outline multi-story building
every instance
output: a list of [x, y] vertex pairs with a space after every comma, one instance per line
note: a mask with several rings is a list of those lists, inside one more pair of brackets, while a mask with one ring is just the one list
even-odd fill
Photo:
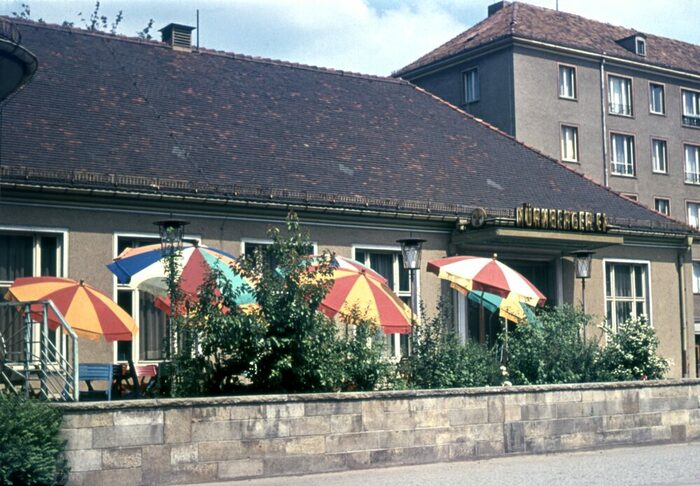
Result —
[[[700, 229], [700, 46], [595, 21], [580, 16], [518, 2], [501, 2], [490, 5], [486, 19], [395, 73], [470, 113], [494, 125], [518, 139], [629, 198]], [[700, 248], [695, 244], [693, 282], [696, 304], [696, 352], [700, 352]]]

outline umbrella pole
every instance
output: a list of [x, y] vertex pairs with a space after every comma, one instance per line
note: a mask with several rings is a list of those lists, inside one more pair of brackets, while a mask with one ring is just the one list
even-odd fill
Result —
[[504, 317], [502, 320], [505, 328], [504, 350], [504, 355], [503, 360], [505, 365], [507, 365], [508, 359], [508, 322]]

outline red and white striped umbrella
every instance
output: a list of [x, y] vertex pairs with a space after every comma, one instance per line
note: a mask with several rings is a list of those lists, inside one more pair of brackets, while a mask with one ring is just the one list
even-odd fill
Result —
[[438, 259], [428, 262], [427, 270], [438, 275], [442, 279], [447, 280], [467, 291], [475, 290], [489, 292], [511, 300], [524, 302], [532, 306], [543, 305], [546, 298], [530, 281], [518, 272], [498, 261], [495, 255], [491, 258], [470, 256], [455, 256]]

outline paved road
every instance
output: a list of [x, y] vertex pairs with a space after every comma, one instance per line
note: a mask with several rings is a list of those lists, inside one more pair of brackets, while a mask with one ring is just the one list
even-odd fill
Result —
[[332, 486], [359, 485], [363, 486], [474, 485], [578, 485], [700, 485], [700, 442], [695, 443], [612, 449], [584, 452], [500, 458], [486, 460], [389, 468], [326, 474], [244, 481], [235, 483], [239, 485], [262, 486], [278, 485], [289, 486], [314, 485]]

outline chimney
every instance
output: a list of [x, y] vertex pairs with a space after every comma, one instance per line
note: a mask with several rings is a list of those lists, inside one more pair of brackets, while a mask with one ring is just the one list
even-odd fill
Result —
[[159, 30], [162, 34], [162, 42], [163, 42], [169, 45], [175, 50], [186, 51], [191, 52], [192, 49], [191, 44], [192, 31], [196, 29], [194, 27], [173, 23], [171, 23]]
[[505, 7], [511, 4], [511, 2], [509, 1], [499, 1], [488, 6], [488, 17], [492, 16], [494, 14]]

